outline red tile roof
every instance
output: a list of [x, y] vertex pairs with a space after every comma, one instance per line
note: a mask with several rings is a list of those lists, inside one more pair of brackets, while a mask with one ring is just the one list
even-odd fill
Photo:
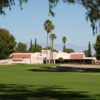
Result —
[[70, 55], [70, 59], [84, 59], [84, 53], [73, 53]]
[[30, 58], [31, 56], [31, 54], [27, 53], [17, 53], [13, 54], [12, 58], [22, 58], [20, 59], [25, 58]]

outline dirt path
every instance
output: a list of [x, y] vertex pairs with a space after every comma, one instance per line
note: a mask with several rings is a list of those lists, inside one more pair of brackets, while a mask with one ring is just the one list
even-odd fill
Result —
[[86, 64], [60, 64], [60, 66], [67, 67], [71, 67], [84, 68], [100, 68], [100, 65], [96, 65]]

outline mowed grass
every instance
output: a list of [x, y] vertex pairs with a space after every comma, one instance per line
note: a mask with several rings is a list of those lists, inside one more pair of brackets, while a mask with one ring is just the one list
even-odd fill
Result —
[[[47, 65], [41, 64], [33, 65], [20, 64], [16, 65], [0, 65], [0, 100], [100, 100], [100, 72], [66, 72], [52, 71], [46, 70], [51, 66], [57, 66], [55, 65]], [[41, 69], [43, 70], [40, 70]]]

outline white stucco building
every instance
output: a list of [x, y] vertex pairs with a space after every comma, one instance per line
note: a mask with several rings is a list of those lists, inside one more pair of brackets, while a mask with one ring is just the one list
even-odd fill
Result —
[[34, 64], [39, 64], [43, 63], [43, 56], [42, 58], [41, 53], [37, 52], [38, 53], [14, 53], [10, 55], [11, 57], [9, 64], [10, 63], [21, 63]]
[[53, 53], [49, 50], [42, 50], [41, 52], [31, 53], [13, 53], [10, 55], [10, 59], [6, 60], [4, 60], [0, 61], [0, 63], [19, 63], [34, 64], [39, 64], [46, 63], [46, 60], [49, 64], [51, 60], [52, 61], [55, 63], [59, 63], [59, 58], [63, 58], [65, 63], [73, 63], [71, 62], [80, 63], [91, 63], [96, 61], [96, 58], [94, 57], [85, 57], [85, 54], [83, 52], [77, 53], [67, 53], [59, 51], [60, 52], [53, 52]]

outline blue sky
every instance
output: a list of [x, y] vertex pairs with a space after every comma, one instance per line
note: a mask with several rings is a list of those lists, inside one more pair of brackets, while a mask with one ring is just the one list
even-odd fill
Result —
[[94, 44], [96, 39], [96, 35], [94, 36], [93, 37], [92, 29], [90, 26], [90, 21], [86, 22], [85, 17], [85, 10], [82, 6], [78, 5], [73, 5], [63, 4], [61, 1], [58, 5], [54, 10], [56, 12], [56, 16], [54, 17], [48, 16], [48, 0], [29, 0], [28, 3], [23, 5], [23, 10], [21, 10], [18, 6], [18, 4], [15, 5], [17, 6], [13, 6], [11, 11], [10, 12], [7, 8], [6, 11], [6, 15], [0, 15], [0, 27], [9, 30], [10, 33], [15, 37], [17, 42], [24, 42], [22, 43], [30, 42], [30, 39], [34, 40], [36, 38], [38, 43], [45, 43], [46, 45], [46, 32], [43, 27], [44, 22], [46, 19], [50, 19], [53, 23], [55, 26], [55, 30], [51, 31], [56, 34], [57, 37], [54, 43], [57, 44], [63, 45], [61, 40], [63, 36], [66, 36], [67, 40], [66, 47], [67, 45], [67, 44], [71, 44], [79, 46], [88, 46], [88, 43], [90, 40], [91, 44]]

